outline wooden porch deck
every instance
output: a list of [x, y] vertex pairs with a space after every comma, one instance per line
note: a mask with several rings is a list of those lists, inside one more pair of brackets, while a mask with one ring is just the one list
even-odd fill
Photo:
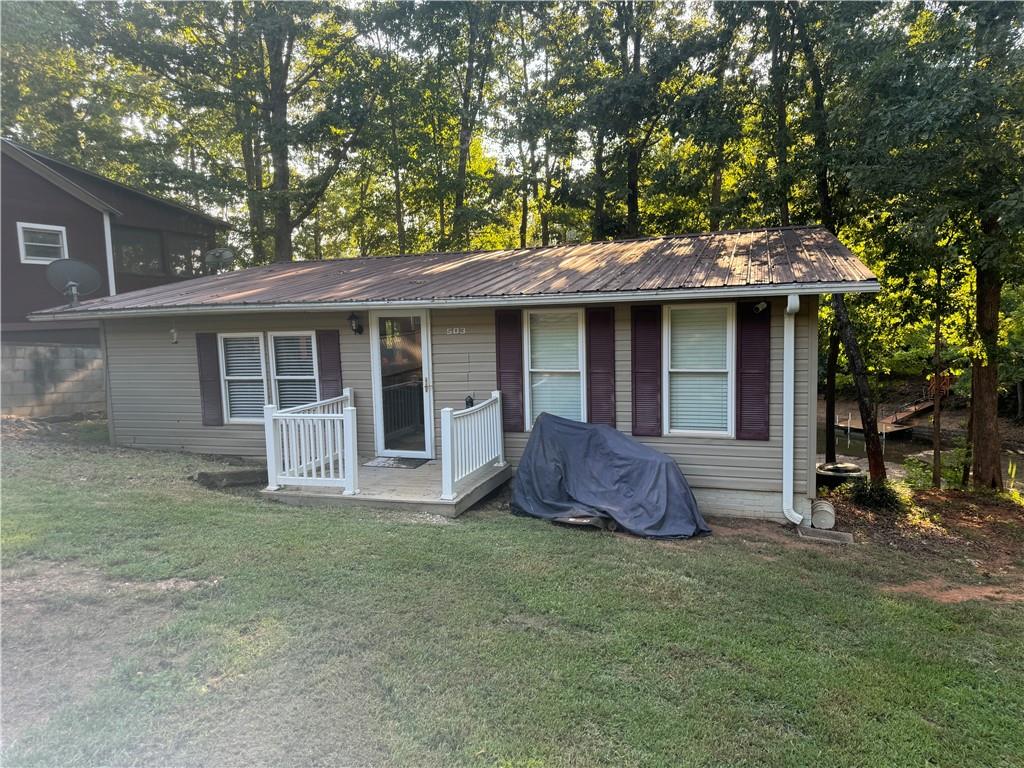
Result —
[[497, 467], [490, 465], [483, 467], [457, 483], [455, 487], [455, 499], [441, 500], [441, 460], [431, 460], [417, 468], [375, 467], [363, 466], [372, 456], [361, 456], [358, 479], [359, 494], [343, 495], [340, 488], [309, 486], [284, 486], [277, 490], [262, 491], [269, 498], [289, 504], [312, 506], [405, 510], [426, 512], [451, 517], [457, 516], [512, 477], [514, 470], [509, 466]]

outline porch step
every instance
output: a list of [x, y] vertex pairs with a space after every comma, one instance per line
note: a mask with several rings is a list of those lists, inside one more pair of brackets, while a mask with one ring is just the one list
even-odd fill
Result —
[[[461, 481], [456, 489], [456, 498], [448, 501], [440, 499], [440, 483], [426, 472], [419, 478], [415, 490], [406, 482], [399, 488], [394, 482], [394, 474], [373, 476], [361, 467], [360, 473], [360, 493], [352, 496], [343, 495], [339, 489], [328, 487], [283, 487], [277, 490], [261, 491], [267, 498], [287, 504], [333, 508], [359, 508], [380, 510], [418, 511], [454, 518], [510, 479], [515, 471], [508, 465], [500, 468], [486, 467]], [[392, 470], [377, 469], [378, 474], [383, 472], [416, 475], [422, 470], [397, 469]], [[424, 470], [435, 462], [430, 462]]]

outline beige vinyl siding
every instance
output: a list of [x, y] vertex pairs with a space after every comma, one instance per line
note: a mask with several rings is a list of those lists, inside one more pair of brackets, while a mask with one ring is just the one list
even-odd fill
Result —
[[[343, 386], [353, 388], [358, 417], [359, 452], [366, 457], [375, 453], [368, 318], [359, 312], [365, 333], [356, 336], [350, 329], [346, 313], [292, 313], [234, 317], [224, 316], [106, 321], [111, 426], [118, 445], [262, 457], [265, 451], [261, 425], [202, 426], [195, 341], [195, 332], [266, 331], [340, 329]], [[669, 436], [638, 439], [676, 459], [694, 488], [741, 492], [781, 492], [782, 373], [784, 298], [772, 300], [770, 440], [744, 441], [727, 438]], [[431, 311], [431, 332], [436, 456], [440, 456], [440, 410], [445, 407], [462, 408], [467, 393], [479, 400], [488, 397], [496, 385], [494, 309], [439, 309]], [[796, 322], [796, 494], [813, 493], [813, 434], [816, 402], [817, 306], [814, 299], [804, 298]], [[615, 306], [617, 427], [625, 433], [631, 432], [630, 305]], [[506, 453], [513, 465], [519, 460], [530, 433], [506, 433]], [[177, 330], [178, 344], [171, 344], [170, 329]]]
[[[168, 449], [204, 453], [263, 457], [265, 453], [263, 426], [258, 424], [233, 424], [216, 427], [202, 426], [195, 333], [200, 332], [252, 332], [296, 330], [341, 329], [343, 386], [353, 387], [357, 405], [365, 406], [358, 423], [360, 448], [367, 444], [372, 454], [373, 442], [368, 346], [368, 333], [355, 337], [343, 315], [295, 313], [239, 317], [221, 316], [104, 321], [108, 365], [111, 429], [118, 445], [150, 449]], [[171, 343], [171, 329], [177, 333], [177, 343]]]
[[477, 402], [485, 400], [496, 387], [496, 364], [494, 311], [490, 309], [431, 310], [432, 361], [433, 371], [433, 395], [435, 414], [435, 455], [440, 459], [440, 410], [449, 407], [457, 410], [464, 408], [466, 395], [472, 394]]
[[[772, 299], [769, 441], [749, 441], [730, 438], [677, 436], [639, 437], [639, 441], [671, 456], [676, 460], [693, 487], [725, 490], [782, 492], [782, 376], [784, 299]], [[804, 494], [813, 489], [813, 452], [809, 452], [810, 429], [813, 424], [816, 393], [817, 306], [815, 300], [805, 298], [796, 319], [795, 436], [795, 493]], [[627, 434], [632, 430], [631, 349], [630, 304], [615, 305], [616, 381], [616, 427]], [[529, 433], [506, 433], [506, 454], [512, 463], [517, 463], [529, 437]]]

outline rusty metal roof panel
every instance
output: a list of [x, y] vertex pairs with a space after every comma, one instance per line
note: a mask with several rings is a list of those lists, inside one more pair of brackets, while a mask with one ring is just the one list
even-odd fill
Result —
[[378, 304], [394, 302], [444, 303], [465, 300], [578, 297], [623, 293], [635, 294], [663, 291], [756, 287], [852, 284], [849, 289], [876, 290], [875, 277], [833, 234], [819, 227], [788, 227], [562, 245], [528, 249], [442, 253], [273, 264], [126, 293], [41, 312], [48, 317], [84, 312], [113, 313], [124, 311], [219, 308], [339, 304]]

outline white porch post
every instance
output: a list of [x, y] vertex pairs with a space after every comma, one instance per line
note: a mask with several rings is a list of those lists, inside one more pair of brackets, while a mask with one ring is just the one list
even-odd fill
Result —
[[451, 500], [455, 499], [454, 488], [454, 468], [452, 444], [453, 432], [453, 408], [446, 408], [441, 410], [441, 446], [442, 500]]
[[355, 495], [359, 493], [358, 480], [358, 455], [356, 413], [356, 408], [350, 405], [343, 409], [344, 455], [344, 495]]
[[503, 429], [502, 412], [501, 391], [492, 391], [492, 397], [497, 400], [496, 414], [494, 418], [496, 419], [495, 427], [498, 444], [498, 458], [496, 466], [501, 467], [505, 466], [504, 438]]
[[280, 487], [278, 483], [278, 457], [280, 453], [279, 439], [274, 421], [274, 415], [276, 411], [276, 405], [265, 405], [264, 410], [264, 419], [268, 483], [267, 490], [276, 490]]

